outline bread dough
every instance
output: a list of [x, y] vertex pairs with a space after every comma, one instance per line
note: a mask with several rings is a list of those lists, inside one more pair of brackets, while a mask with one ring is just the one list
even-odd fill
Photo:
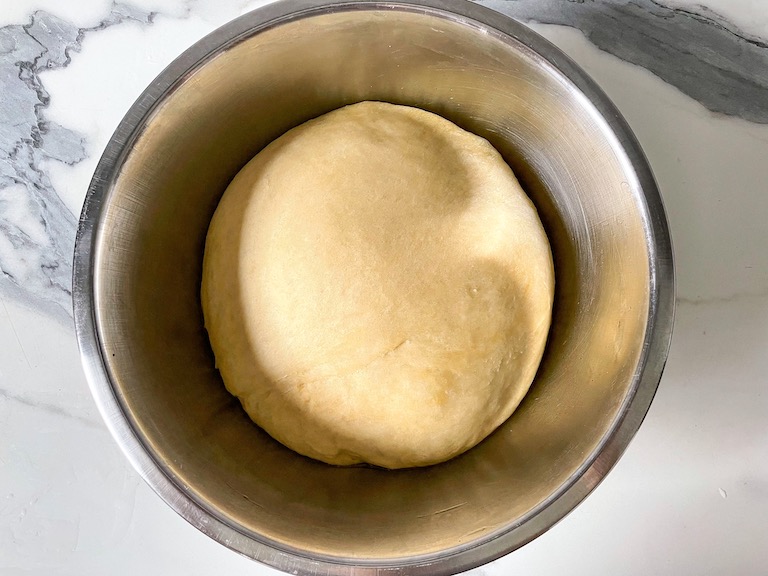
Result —
[[239, 398], [250, 417], [274, 438], [301, 454], [332, 464], [346, 465], [364, 462], [388, 468], [423, 466], [450, 459], [477, 444], [510, 416], [528, 390], [541, 359], [551, 319], [554, 277], [550, 246], [535, 209], [504, 160], [487, 141], [434, 114], [419, 109], [376, 102], [364, 102], [339, 109], [294, 128], [262, 150], [233, 178], [212, 219], [205, 247], [202, 289], [203, 315], [217, 363], [227, 389]]

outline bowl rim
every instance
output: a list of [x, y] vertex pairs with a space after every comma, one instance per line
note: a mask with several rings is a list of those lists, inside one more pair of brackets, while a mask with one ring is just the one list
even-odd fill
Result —
[[[645, 155], [626, 121], [599, 86], [574, 62], [551, 43], [511, 17], [466, 0], [282, 0], [250, 12], [218, 28], [186, 50], [153, 80], [124, 116], [102, 154], [88, 189], [78, 225], [74, 253], [72, 285], [74, 321], [81, 359], [89, 387], [107, 428], [137, 472], [172, 509], [208, 536], [239, 553], [288, 573], [309, 575], [359, 576], [385, 573], [392, 576], [432, 576], [454, 574], [485, 564], [526, 544], [556, 524], [593, 491], [620, 458], [642, 422], [656, 393], [668, 354], [674, 320], [675, 294], [674, 267], [671, 240], [662, 199]], [[285, 23], [308, 17], [353, 10], [401, 10], [438, 16], [489, 33], [506, 42], [525, 46], [545, 65], [553, 68], [587, 99], [627, 157], [642, 194], [639, 200], [645, 204], [645, 234], [649, 255], [650, 295], [645, 337], [632, 386], [610, 428], [579, 469], [551, 495], [513, 524], [483, 537], [454, 548], [423, 556], [363, 560], [315, 555], [242, 532], [204, 503], [196, 500], [187, 487], [175, 478], [143, 439], [124, 410], [106, 364], [95, 309], [95, 260], [99, 228], [111, 191], [129, 151], [157, 107], [196, 70], [213, 57], [246, 38]]]

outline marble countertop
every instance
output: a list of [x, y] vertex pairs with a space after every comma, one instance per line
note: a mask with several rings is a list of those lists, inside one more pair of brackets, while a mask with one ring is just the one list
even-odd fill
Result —
[[[620, 462], [590, 497], [560, 523], [526, 547], [471, 573], [477, 575], [762, 575], [768, 573], [768, 143], [768, 1], [749, 0], [483, 0], [486, 5], [530, 23], [584, 67], [608, 93], [634, 129], [655, 172], [667, 207], [676, 255], [678, 288], [676, 328], [666, 371], [646, 421]], [[0, 402], [0, 575], [278, 574], [216, 544], [176, 515], [138, 478], [109, 435], [91, 399], [80, 364], [71, 315], [71, 258], [77, 220], [91, 174], [115, 126], [142, 89], [179, 53], [212, 29], [265, 2], [238, 0], [79, 0], [3, 0], [0, 12]]]

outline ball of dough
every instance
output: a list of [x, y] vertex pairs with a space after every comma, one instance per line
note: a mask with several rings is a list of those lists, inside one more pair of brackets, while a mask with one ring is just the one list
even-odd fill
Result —
[[335, 465], [366, 463], [394, 469], [443, 462], [476, 445], [510, 416], [528, 390], [542, 357], [551, 317], [554, 277], [550, 246], [535, 209], [504, 160], [487, 141], [434, 114], [419, 109], [377, 102], [364, 102], [339, 109], [294, 128], [262, 150], [233, 178], [212, 219], [205, 246], [202, 297], [205, 322], [220, 373], [228, 390], [239, 398], [250, 417], [274, 438], [301, 454]]

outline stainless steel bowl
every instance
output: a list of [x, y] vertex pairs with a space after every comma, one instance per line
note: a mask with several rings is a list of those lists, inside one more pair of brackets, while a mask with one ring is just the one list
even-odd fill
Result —
[[[252, 12], [214, 32], [184, 53], [149, 86], [123, 119], [98, 165], [82, 212], [75, 251], [74, 308], [82, 358], [92, 391], [110, 430], [137, 470], [167, 503], [197, 528], [238, 552], [293, 574], [354, 575], [450, 575], [492, 560], [528, 542], [558, 521], [586, 496], [614, 464], [641, 423], [657, 387], [669, 345], [673, 312], [673, 275], [671, 247], [661, 199], [640, 148], [622, 118], [596, 85], [560, 51], [524, 26], [490, 10], [461, 0], [347, 1], [287, 0]], [[513, 167], [538, 208], [553, 246], [557, 277], [554, 321], [545, 356], [533, 388], [518, 411], [488, 439], [462, 456], [439, 466], [394, 472], [368, 468], [334, 468], [300, 456], [283, 447], [253, 425], [220, 382], [203, 327], [199, 293], [204, 236], [220, 195], [239, 168], [267, 143], [290, 128], [339, 106], [368, 99], [407, 104], [431, 110], [490, 140]]]

